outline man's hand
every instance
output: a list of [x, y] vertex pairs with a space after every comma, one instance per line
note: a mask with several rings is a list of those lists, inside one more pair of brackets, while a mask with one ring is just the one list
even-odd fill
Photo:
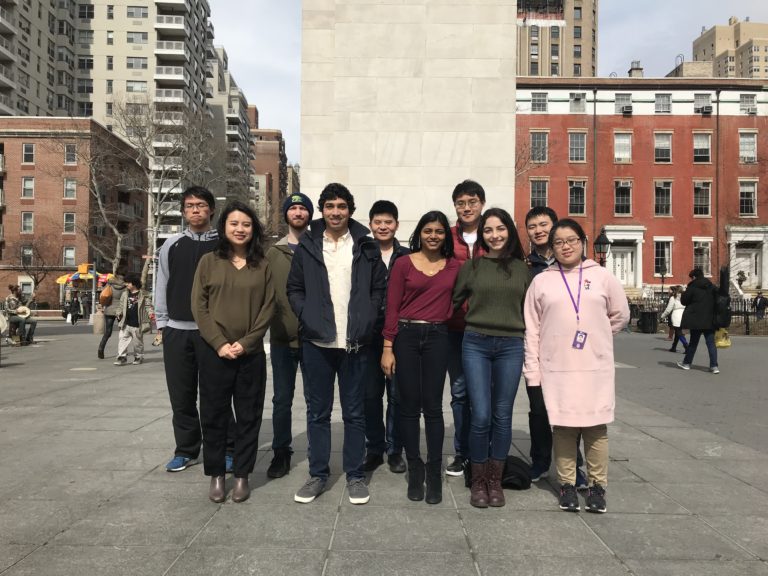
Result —
[[228, 343], [221, 346], [217, 351], [218, 356], [222, 358], [235, 360], [236, 356], [232, 352], [232, 345]]
[[230, 352], [233, 354], [234, 358], [241, 356], [245, 353], [244, 349], [240, 343], [236, 342], [230, 346]]

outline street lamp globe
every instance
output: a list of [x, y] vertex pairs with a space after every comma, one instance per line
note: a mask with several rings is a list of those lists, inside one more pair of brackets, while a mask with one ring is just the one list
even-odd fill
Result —
[[593, 243], [594, 254], [596, 259], [601, 266], [605, 266], [606, 258], [610, 249], [611, 242], [608, 238], [605, 232], [605, 228], [603, 227], [600, 233]]

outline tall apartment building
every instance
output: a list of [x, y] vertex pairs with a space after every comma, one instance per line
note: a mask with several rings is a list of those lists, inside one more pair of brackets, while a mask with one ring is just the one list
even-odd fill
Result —
[[598, 0], [519, 0], [517, 4], [517, 76], [532, 76], [595, 77], [597, 73], [597, 64]]
[[751, 22], [749, 18], [742, 22], [737, 17], [730, 17], [727, 25], [717, 25], [707, 29], [702, 29], [701, 35], [693, 41], [693, 61], [712, 62], [712, 69], [710, 75], [715, 77], [768, 78], [768, 23]]
[[286, 228], [281, 213], [281, 205], [287, 193], [288, 185], [288, 171], [287, 158], [284, 139], [280, 130], [259, 128], [258, 121], [258, 110], [256, 106], [250, 106], [248, 110], [253, 156], [251, 163], [254, 174], [261, 177], [257, 180], [258, 191], [264, 224], [270, 233], [279, 234]]

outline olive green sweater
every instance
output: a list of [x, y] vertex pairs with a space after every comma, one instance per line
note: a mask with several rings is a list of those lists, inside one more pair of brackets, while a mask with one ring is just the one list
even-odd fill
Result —
[[257, 267], [245, 266], [239, 270], [227, 259], [221, 258], [214, 253], [208, 253], [201, 258], [196, 271], [192, 291], [192, 312], [204, 340], [215, 350], [228, 343], [240, 342], [247, 354], [263, 352], [263, 338], [268, 328], [273, 314], [275, 294], [269, 264], [264, 258]]
[[522, 260], [513, 260], [508, 264], [509, 272], [505, 271], [500, 262], [487, 256], [465, 262], [460, 271], [453, 292], [454, 307], [458, 308], [466, 300], [468, 304], [468, 311], [465, 318], [467, 330], [490, 336], [523, 337], [525, 330], [523, 307], [526, 293], [531, 281], [531, 275], [527, 266]]

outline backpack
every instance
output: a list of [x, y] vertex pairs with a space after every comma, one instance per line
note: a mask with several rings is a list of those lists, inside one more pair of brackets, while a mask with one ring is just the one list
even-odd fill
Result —
[[716, 329], [729, 327], [731, 323], [731, 297], [728, 295], [724, 295], [715, 288], [714, 291], [714, 311], [713, 324]]

